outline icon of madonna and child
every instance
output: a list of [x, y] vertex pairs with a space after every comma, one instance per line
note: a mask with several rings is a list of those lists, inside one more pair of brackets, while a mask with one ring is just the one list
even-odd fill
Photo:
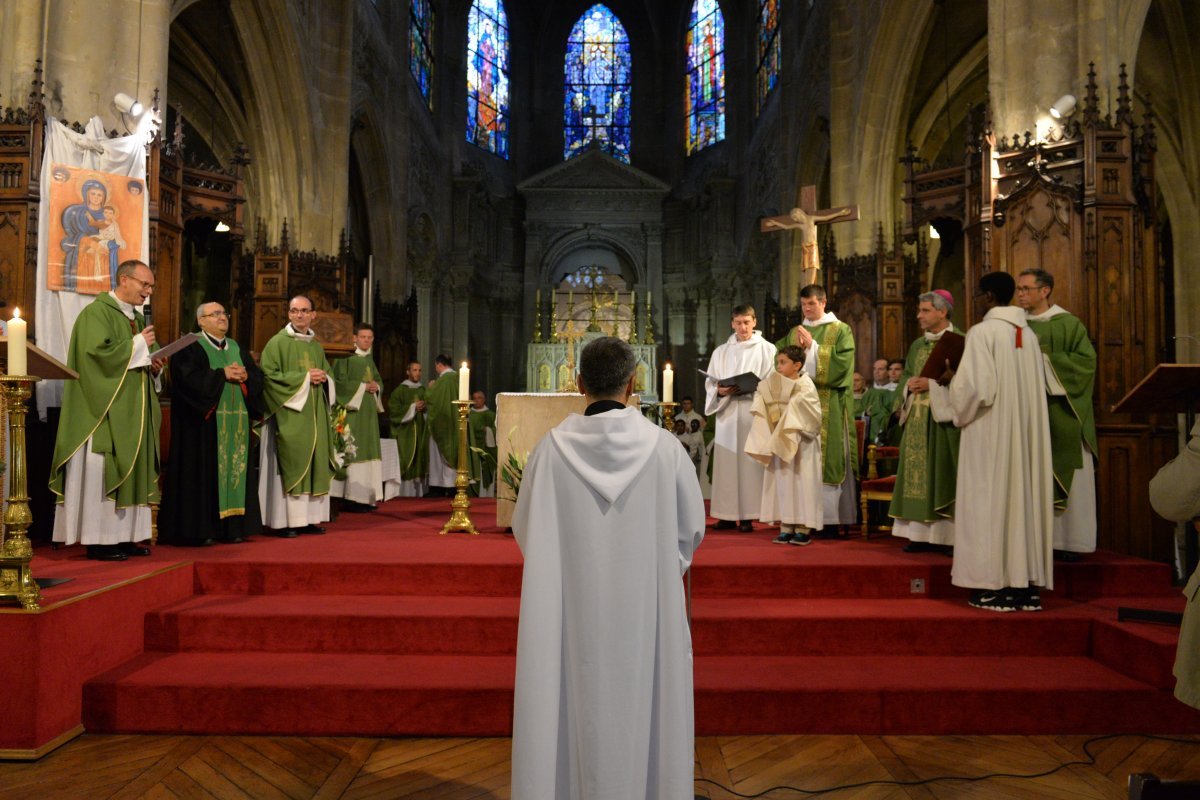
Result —
[[48, 260], [47, 288], [53, 291], [65, 291], [83, 294], [99, 294], [115, 287], [117, 266], [124, 260], [140, 257], [143, 231], [144, 184], [142, 180], [114, 174], [52, 165], [50, 194], [51, 250]]

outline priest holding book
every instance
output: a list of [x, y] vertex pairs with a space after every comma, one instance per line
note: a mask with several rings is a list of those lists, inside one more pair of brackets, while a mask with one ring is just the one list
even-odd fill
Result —
[[710, 514], [718, 520], [714, 528], [719, 530], [737, 527], [744, 532], [752, 531], [752, 520], [760, 513], [763, 475], [763, 466], [744, 452], [752, 421], [751, 409], [756, 381], [766, 378], [774, 370], [775, 348], [755, 329], [756, 315], [752, 305], [739, 305], [733, 309], [731, 323], [733, 333], [726, 342], [714, 350], [706, 374], [706, 415], [716, 417], [713, 457], [714, 461]]

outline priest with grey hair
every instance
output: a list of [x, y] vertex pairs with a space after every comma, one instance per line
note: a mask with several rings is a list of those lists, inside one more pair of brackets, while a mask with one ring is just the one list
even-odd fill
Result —
[[526, 798], [636, 797], [691, 800], [693, 793], [694, 738], [691, 640], [682, 581], [705, 531], [705, 512], [695, 468], [672, 434], [648, 422], [636, 408], [625, 407], [634, 387], [637, 359], [628, 344], [610, 336], [590, 342], [581, 352], [578, 384], [588, 403], [584, 414], [573, 414], [539, 441], [525, 466], [512, 525], [524, 559], [517, 653], [512, 760], [512, 796]]

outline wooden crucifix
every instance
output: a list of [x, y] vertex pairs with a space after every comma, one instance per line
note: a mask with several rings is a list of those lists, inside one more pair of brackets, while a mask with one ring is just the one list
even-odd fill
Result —
[[857, 205], [826, 209], [816, 209], [816, 186], [801, 186], [800, 207], [792, 209], [788, 215], [767, 217], [760, 220], [760, 232], [769, 232], [798, 229], [801, 235], [803, 280], [802, 285], [817, 283], [820, 275], [820, 264], [817, 241], [817, 225], [821, 223], [830, 223], [854, 221], [859, 219], [859, 209]]

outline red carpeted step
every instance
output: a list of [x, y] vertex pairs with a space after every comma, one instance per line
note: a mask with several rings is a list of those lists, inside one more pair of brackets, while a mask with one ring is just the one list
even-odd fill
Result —
[[821, 656], [912, 655], [941, 656], [996, 655], [1088, 656], [1092, 619], [1069, 601], [1047, 598], [1044, 612], [999, 614], [972, 608], [960, 600], [762, 599], [724, 599], [696, 598], [692, 604], [694, 653], [699, 654]]
[[515, 658], [502, 657], [272, 654], [256, 653], [148, 653], [84, 684], [84, 724], [90, 732], [376, 735], [502, 736], [511, 734]]
[[199, 595], [146, 615], [146, 649], [154, 651], [217, 651], [391, 654], [437, 654], [510, 655], [515, 654], [519, 600], [515, 597], [306, 595], [283, 594], [277, 595]]
[[[945, 734], [1152, 732], [1195, 731], [1200, 725], [1200, 714], [1176, 701], [1167, 694], [1082, 657], [702, 657], [696, 658], [696, 730], [699, 735], [812, 733]], [[92, 732], [340, 735], [506, 735], [511, 731], [513, 657], [264, 654], [148, 654], [85, 684], [85, 725]]]
[[434, 562], [402, 560], [393, 554], [391, 560], [370, 562], [305, 560], [297, 561], [202, 561], [195, 564], [197, 591], [210, 594], [399, 595], [457, 595], [515, 597], [520, 593], [522, 566], [518, 559], [503, 563], [468, 561], [448, 561]]
[[1163, 689], [1173, 690], [1175, 683], [1173, 669], [1180, 630], [1175, 625], [1141, 622], [1118, 622], [1117, 617], [1118, 606], [1182, 613], [1185, 603], [1182, 593], [1169, 597], [1143, 597], [1107, 598], [1095, 601], [1083, 607], [1094, 614], [1095, 624], [1093, 631], [1093, 657], [1108, 666], [1135, 679]]
[[802, 658], [696, 657], [696, 729], [697, 735], [803, 733], [951, 734], [1159, 732], [1188, 732], [1200, 728], [1200, 713], [1176, 701], [1171, 695], [1081, 657], [890, 657], [824, 657]]

